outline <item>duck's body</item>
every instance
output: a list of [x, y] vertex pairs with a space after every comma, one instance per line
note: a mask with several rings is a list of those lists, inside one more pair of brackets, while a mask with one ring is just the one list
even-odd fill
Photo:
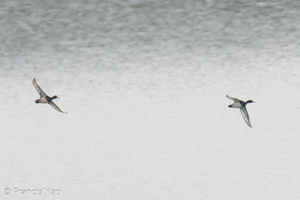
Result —
[[52, 101], [53, 99], [58, 98], [54, 96], [54, 97], [45, 96], [41, 96], [40, 99], [36, 100], [35, 103], [48, 103]]
[[254, 103], [254, 101], [250, 100], [246, 101], [246, 102], [236, 98], [231, 97], [228, 95], [226, 95], [226, 97], [234, 101], [235, 102], [227, 107], [232, 108], [239, 108], [244, 119], [247, 125], [252, 128], [250, 121], [249, 115], [247, 111], [246, 106], [249, 103]]
[[47, 103], [51, 106], [56, 110], [62, 113], [66, 113], [67, 112], [63, 112], [52, 100], [58, 98], [56, 95], [52, 97], [49, 97], [39, 86], [36, 82], [36, 78], [33, 79], [33, 84], [37, 91], [40, 95], [40, 98], [35, 101], [35, 103]]

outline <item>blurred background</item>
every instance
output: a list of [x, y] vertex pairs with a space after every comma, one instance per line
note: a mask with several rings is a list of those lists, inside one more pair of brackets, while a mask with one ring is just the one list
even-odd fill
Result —
[[[0, 105], [1, 130], [0, 161], [1, 199], [66, 199], [161, 200], [190, 199], [228, 200], [237, 199], [300, 200], [299, 154], [300, 132], [299, 121], [300, 51], [300, 1], [292, 0], [185, 0], [39, 0], [1, 0], [0, 5], [0, 86], [2, 101]], [[252, 98], [256, 103], [247, 106], [253, 128], [249, 128], [244, 121], [239, 110], [226, 107], [233, 102], [226, 98], [226, 94], [246, 101]], [[59, 113], [48, 105], [33, 103], [39, 96], [32, 84], [33, 77], [49, 96], [57, 95], [61, 98], [54, 101], [66, 114]]]

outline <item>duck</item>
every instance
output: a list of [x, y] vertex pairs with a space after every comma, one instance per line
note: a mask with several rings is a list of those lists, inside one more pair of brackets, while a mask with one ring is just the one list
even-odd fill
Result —
[[36, 78], [33, 78], [33, 85], [39, 94], [40, 96], [40, 98], [36, 100], [35, 101], [36, 104], [41, 103], [47, 103], [51, 106], [56, 110], [62, 113], [66, 113], [68, 112], [64, 112], [52, 101], [55, 99], [60, 98], [56, 95], [55, 95], [51, 97], [48, 96], [40, 87], [37, 83], [36, 80]]
[[244, 120], [248, 126], [252, 128], [250, 121], [249, 115], [247, 111], [246, 106], [249, 103], [256, 103], [252, 100], [250, 100], [246, 101], [246, 102], [236, 98], [232, 97], [228, 95], [226, 95], [227, 98], [234, 101], [235, 102], [227, 107], [232, 108], [239, 108], [243, 117]]

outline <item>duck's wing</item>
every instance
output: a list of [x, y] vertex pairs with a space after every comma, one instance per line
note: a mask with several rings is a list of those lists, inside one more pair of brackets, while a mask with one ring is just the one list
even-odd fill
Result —
[[248, 126], [252, 128], [250, 121], [248, 112], [247, 111], [246, 107], [241, 108], [240, 110], [245, 122], [246, 122]]
[[36, 81], [36, 78], [33, 78], [33, 84], [35, 88], [40, 95], [42, 97], [46, 97], [47, 96], [45, 92], [40, 88]]
[[66, 113], [65, 114], [68, 112], [64, 112], [52, 101], [50, 101], [49, 104], [51, 106], [56, 110], [62, 113]]
[[235, 98], [228, 95], [226, 95], [227, 98], [236, 102], [237, 101], [242, 101], [239, 99]]

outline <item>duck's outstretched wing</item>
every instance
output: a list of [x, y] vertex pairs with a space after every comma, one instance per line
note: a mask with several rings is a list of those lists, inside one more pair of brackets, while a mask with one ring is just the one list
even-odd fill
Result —
[[51, 106], [56, 110], [62, 113], [66, 113], [65, 114], [68, 112], [64, 112], [52, 101], [50, 101], [49, 104]]
[[40, 95], [42, 97], [46, 97], [47, 96], [45, 92], [40, 88], [36, 81], [36, 78], [33, 78], [33, 84], [35, 88]]
[[231, 97], [228, 95], [226, 95], [227, 98], [236, 102], [236, 101], [240, 101], [242, 100], [232, 97]]
[[245, 122], [246, 122], [248, 126], [252, 128], [250, 121], [248, 112], [247, 111], [246, 107], [241, 108], [240, 110]]

